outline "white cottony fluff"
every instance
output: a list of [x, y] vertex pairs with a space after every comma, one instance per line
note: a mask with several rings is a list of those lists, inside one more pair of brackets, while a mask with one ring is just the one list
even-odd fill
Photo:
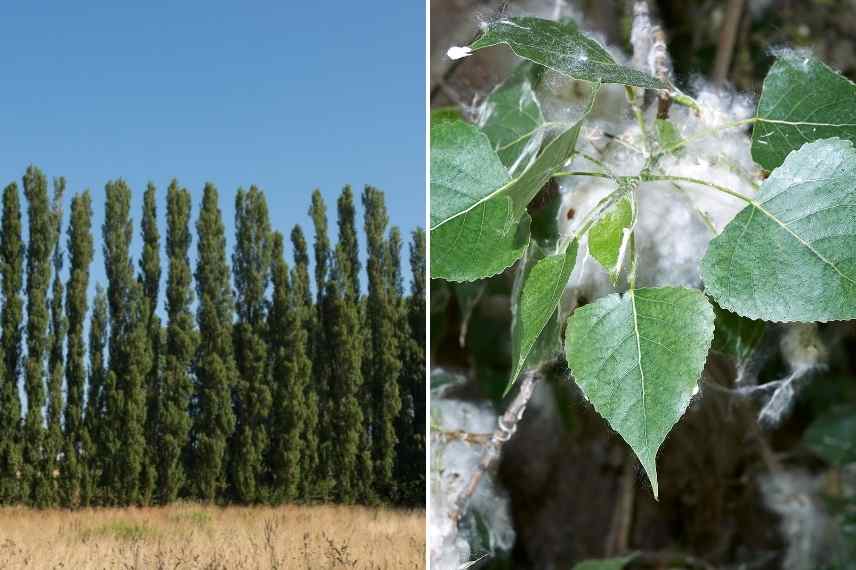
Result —
[[[637, 286], [701, 286], [699, 265], [709, 242], [745, 205], [744, 201], [706, 186], [682, 181], [642, 182], [639, 187], [636, 235], [638, 254]], [[750, 142], [745, 127], [731, 125], [752, 115], [752, 102], [748, 98], [698, 85], [696, 98], [698, 111], [673, 104], [669, 118], [687, 144], [679, 152], [662, 156], [652, 174], [698, 179], [725, 187], [748, 196], [754, 193], [759, 176], [750, 154]], [[623, 87], [606, 85], [600, 92], [598, 102], [581, 134], [577, 153], [566, 169], [577, 171], [600, 171], [604, 168], [584, 155], [598, 160], [617, 176], [634, 176], [645, 168], [645, 143], [637, 122], [628, 118], [628, 108]], [[574, 176], [559, 179], [563, 202], [559, 212], [560, 229], [566, 235], [573, 234], [591, 209], [617, 186], [609, 179]], [[542, 87], [548, 91], [543, 107], [547, 121], [566, 122], [579, 118], [590, 92], [581, 82], [566, 81], [548, 74]], [[571, 310], [581, 297], [591, 300], [617, 290], [609, 283], [606, 271], [587, 255], [584, 239], [578, 263], [570, 280], [564, 306]], [[653, 124], [654, 105], [647, 112], [647, 124]], [[656, 138], [654, 133], [647, 133], [650, 139]]]
[[831, 519], [823, 506], [820, 496], [822, 479], [799, 469], [773, 471], [763, 475], [759, 482], [763, 500], [768, 510], [780, 516], [780, 531], [786, 543], [786, 552], [780, 566], [784, 570], [803, 570], [811, 568], [822, 568], [832, 557], [834, 550], [834, 530]]
[[[469, 515], [464, 517], [459, 528], [451, 518], [456, 499], [475, 471], [481, 456], [482, 446], [453, 437], [447, 434], [479, 434], [488, 436], [496, 429], [497, 415], [490, 403], [482, 401], [464, 401], [446, 397], [448, 386], [431, 391], [431, 453], [430, 464], [431, 474], [429, 530], [429, 551], [432, 568], [454, 570], [479, 557], [509, 550], [513, 544], [515, 535], [512, 525], [508, 498], [491, 473], [486, 473], [480, 482], [476, 492], [469, 501]], [[474, 516], [481, 518], [488, 533], [488, 544], [483, 544], [483, 538], [474, 527]], [[488, 551], [472, 551], [472, 544], [479, 544]]]
[[453, 60], [461, 59], [470, 56], [472, 52], [471, 48], [465, 46], [463, 47], [457, 46], [453, 46], [448, 49], [447, 53], [447, 57]]

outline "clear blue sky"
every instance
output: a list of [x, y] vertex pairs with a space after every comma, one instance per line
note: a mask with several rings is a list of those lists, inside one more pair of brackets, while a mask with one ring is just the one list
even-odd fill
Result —
[[[95, 204], [94, 228], [100, 239], [105, 181], [123, 176], [134, 190], [134, 258], [140, 250], [139, 224], [141, 197], [147, 181], [152, 180], [161, 191], [159, 214], [163, 222], [165, 189], [173, 176], [193, 192], [194, 221], [205, 180], [217, 184], [231, 245], [234, 191], [240, 186], [259, 185], [267, 194], [274, 227], [287, 235], [294, 223], [302, 224], [311, 244], [311, 227], [307, 212], [311, 190], [320, 187], [331, 210], [331, 227], [335, 233], [335, 196], [349, 182], [358, 194], [366, 183], [385, 191], [391, 220], [406, 234], [425, 221], [425, 7], [421, 1], [325, 2], [245, 1], [55, 2], [4, 2], [0, 10], [4, 29], [0, 37], [0, 183], [19, 182], [28, 163], [37, 164], [50, 176], [67, 177], [66, 207], [73, 192], [91, 188]], [[99, 238], [92, 277], [103, 282], [104, 271]]]

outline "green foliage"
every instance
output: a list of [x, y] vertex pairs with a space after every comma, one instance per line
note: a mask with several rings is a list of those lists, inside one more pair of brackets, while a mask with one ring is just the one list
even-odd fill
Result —
[[760, 342], [765, 328], [763, 321], [748, 319], [721, 308], [717, 305], [713, 305], [715, 316], [715, 331], [711, 349], [726, 355], [731, 356], [742, 362], [749, 357]]
[[270, 279], [271, 245], [271, 233], [266, 201], [263, 194], [254, 186], [247, 191], [239, 189], [235, 201], [236, 244], [233, 259], [237, 320], [234, 333], [235, 356], [239, 377], [235, 392], [236, 427], [230, 452], [232, 482], [237, 495], [242, 501], [253, 502], [260, 499], [265, 457], [269, 443], [267, 420], [271, 406], [271, 391], [268, 379], [268, 359], [266, 337], [266, 309], [265, 295]]
[[696, 290], [676, 288], [648, 288], [628, 291], [625, 295], [609, 295], [577, 310], [569, 319], [566, 334], [566, 351], [569, 366], [577, 383], [594, 407], [627, 442], [639, 458], [651, 482], [654, 496], [658, 495], [656, 454], [669, 431], [685, 411], [703, 369], [713, 336], [714, 314], [705, 297]]
[[47, 506], [49, 499], [49, 480], [44, 468], [47, 463], [43, 447], [45, 436], [42, 413], [45, 402], [44, 373], [44, 364], [48, 342], [49, 310], [47, 293], [51, 275], [50, 255], [53, 249], [52, 235], [55, 225], [49, 202], [46, 177], [37, 167], [29, 166], [23, 180], [24, 191], [28, 204], [29, 241], [27, 255], [27, 350], [25, 384], [27, 400], [27, 412], [24, 426], [22, 474], [22, 496], [29, 504], [40, 507]]
[[835, 466], [840, 466], [851, 463], [856, 463], [856, 409], [852, 406], [840, 406], [817, 418], [809, 427], [803, 435], [805, 444], [826, 461]]
[[572, 20], [555, 21], [529, 17], [517, 17], [489, 22], [480, 37], [469, 46], [473, 51], [500, 44], [507, 44], [518, 56], [575, 79], [593, 82], [614, 83], [657, 89], [666, 87], [661, 81], [637, 70], [617, 64], [610, 54], [596, 41], [582, 33]]
[[[435, 199], [434, 171], [432, 163], [432, 209], [435, 203], [450, 199], [456, 204], [453, 215], [446, 211], [437, 225], [432, 215], [431, 277], [455, 281], [470, 281], [494, 275], [505, 269], [522, 256], [529, 241], [529, 216], [526, 212], [526, 207], [544, 185], [562, 166], [572, 154], [580, 131], [581, 121], [562, 132], [546, 145], [528, 169], [519, 176], [499, 187], [482, 192], [463, 209], [458, 208], [465, 202], [453, 198], [461, 193], [452, 190], [445, 184], [439, 184]], [[469, 153], [469, 147], [462, 147], [457, 151], [464, 154]], [[440, 171], [441, 182], [445, 181]], [[434, 150], [432, 137], [432, 156]]]
[[624, 249], [627, 247], [627, 242], [634, 219], [632, 199], [625, 195], [596, 222], [592, 226], [588, 233], [588, 246], [590, 254], [608, 271], [612, 282], [616, 283], [621, 266]]
[[396, 307], [387, 285], [387, 251], [384, 236], [388, 221], [383, 192], [368, 186], [364, 190], [362, 199], [365, 215], [365, 229], [367, 240], [368, 259], [367, 263], [368, 287], [367, 312], [369, 321], [368, 326], [371, 337], [371, 372], [372, 400], [375, 404], [372, 420], [372, 434], [374, 451], [375, 479], [378, 488], [385, 497], [392, 497], [395, 492], [394, 470], [396, 450], [398, 443], [395, 426], [401, 407], [398, 377], [401, 371], [398, 339], [396, 335]]
[[194, 394], [196, 402], [193, 419], [193, 436], [194, 446], [192, 463], [198, 497], [212, 502], [225, 485], [224, 465], [227, 442], [235, 427], [235, 415], [231, 405], [232, 391], [237, 381], [232, 340], [232, 327], [234, 302], [230, 281], [230, 271], [226, 258], [225, 232], [218, 203], [219, 197], [214, 184], [205, 185], [199, 217], [197, 221], [197, 263], [196, 268], [197, 320], [200, 340], [195, 361], [196, 384]]
[[63, 261], [62, 245], [59, 239], [62, 223], [62, 199], [65, 187], [65, 180], [61, 177], [54, 180], [54, 195], [51, 213], [53, 220], [53, 232], [51, 236], [53, 243], [53, 263], [54, 269], [50, 308], [48, 372], [47, 434], [45, 444], [46, 470], [49, 482], [47, 500], [48, 504], [56, 504], [58, 497], [58, 476], [59, 466], [58, 459], [63, 448], [63, 438], [61, 422], [63, 401], [62, 392], [62, 382], [64, 374], [64, 346], [66, 330], [66, 321], [63, 309], [63, 288], [61, 276]]
[[301, 475], [299, 483], [299, 496], [304, 499], [309, 499], [313, 494], [316, 482], [315, 477], [319, 462], [319, 439], [317, 431], [319, 420], [319, 400], [317, 388], [314, 384], [314, 364], [312, 360], [312, 336], [315, 331], [315, 318], [310, 287], [309, 268], [309, 258], [306, 241], [300, 226], [295, 226], [291, 232], [294, 266], [291, 277], [293, 309], [296, 312], [294, 326], [303, 330], [293, 330], [294, 344], [292, 359], [294, 366], [292, 370], [296, 384], [302, 381], [304, 388], [303, 433], [301, 463]]
[[307, 379], [296, 360], [306, 358], [307, 333], [302, 321], [302, 308], [300, 304], [305, 293], [299, 290], [295, 292], [289, 278], [289, 269], [284, 257], [284, 241], [281, 233], [275, 232], [273, 236], [271, 278], [273, 287], [272, 300], [268, 316], [269, 349], [271, 354], [271, 381], [272, 397], [270, 463], [272, 474], [273, 495], [284, 500], [293, 500], [298, 497], [302, 478], [301, 460], [304, 432], [305, 392]]
[[856, 85], [806, 52], [787, 51], [780, 54], [765, 79], [756, 114], [757, 122], [752, 134], [752, 158], [765, 169], [772, 170], [782, 165], [789, 153], [798, 149], [805, 143], [827, 138], [836, 137], [856, 142]]
[[[63, 504], [72, 507], [87, 503], [89, 498], [84, 489], [84, 481], [88, 478], [87, 453], [93, 453], [91, 446], [87, 449], [90, 435], [83, 421], [84, 388], [86, 383], [86, 353], [84, 339], [84, 331], [87, 309], [87, 292], [89, 281], [89, 269], [94, 253], [91, 225], [92, 209], [89, 191], [74, 196], [71, 202], [71, 218], [67, 236], [67, 249], [70, 260], [70, 270], [66, 294], [66, 313], [68, 325], [66, 367], [67, 400], [64, 425], [65, 431], [64, 464], [62, 468], [63, 494]], [[99, 396], [91, 395], [96, 401]]]
[[487, 137], [503, 165], [512, 173], [524, 170], [528, 163], [537, 153], [540, 139], [538, 130], [544, 121], [539, 102], [535, 95], [530, 77], [532, 66], [523, 64], [510, 79], [497, 87], [486, 99], [483, 116], [479, 118], [482, 130]]
[[190, 193], [173, 179], [167, 191], [167, 223], [166, 250], [168, 258], [168, 272], [166, 294], [167, 327], [158, 414], [157, 455], [159, 499], [163, 504], [174, 501], [185, 484], [186, 476], [184, 459], [188, 453], [188, 436], [191, 426], [189, 409], [193, 388], [191, 369], [196, 347], [191, 306], [193, 300], [192, 277], [189, 255], [192, 238], [190, 231], [191, 207]]
[[89, 353], [89, 378], [82, 447], [86, 459], [81, 481], [81, 503], [85, 505], [106, 502], [101, 484], [106, 462], [109, 455], [109, 426], [106, 421], [108, 391], [107, 383], [108, 379], [105, 363], [108, 329], [108, 312], [106, 292], [101, 285], [97, 284], [90, 321], [88, 349]]
[[151, 349], [148, 328], [149, 304], [142, 285], [134, 279], [130, 250], [132, 223], [130, 216], [131, 189], [122, 179], [106, 184], [105, 220], [102, 228], [105, 265], [108, 282], [107, 293], [110, 320], [109, 367], [107, 388], [108, 455], [105, 468], [105, 485], [109, 494], [109, 501], [121, 504], [136, 504], [145, 502], [147, 489], [141, 486], [145, 469], [147, 398], [146, 381], [151, 364]]
[[18, 475], [22, 467], [21, 444], [21, 405], [18, 386], [21, 371], [23, 306], [21, 291], [23, 284], [24, 247], [22, 236], [21, 208], [18, 187], [12, 182], [3, 190], [3, 209], [0, 224], [0, 267], [2, 273], [2, 336], [0, 340], [3, 363], [0, 375], [0, 458], [0, 502], [7, 505], [22, 498]]
[[856, 265], [852, 252], [856, 245], [856, 151], [848, 140], [828, 139], [807, 144], [791, 154], [765, 181], [757, 195], [726, 227], [711, 243], [702, 264], [702, 272], [707, 292], [724, 308], [751, 319], [786, 322], [843, 320], [856, 318]]
[[508, 384], [509, 388], [521, 372], [534, 346], [557, 309], [561, 295], [573, 269], [577, 257], [578, 241], [575, 239], [565, 246], [565, 250], [557, 254], [545, 256], [536, 262], [522, 274], [523, 283], [519, 298], [515, 299], [512, 324], [512, 342], [513, 362], [512, 373]]
[[143, 243], [143, 250], [139, 261], [140, 271], [138, 278], [148, 305], [148, 312], [146, 316], [151, 360], [145, 383], [147, 413], [145, 422], [146, 442], [145, 455], [140, 484], [143, 504], [150, 504], [158, 484], [159, 452], [162, 443], [160, 437], [160, 419], [162, 390], [160, 365], [161, 345], [161, 320], [156, 314], [161, 277], [160, 254], [160, 237], [157, 225], [156, 187], [149, 182], [143, 196], [143, 213], [141, 223], [141, 235]]

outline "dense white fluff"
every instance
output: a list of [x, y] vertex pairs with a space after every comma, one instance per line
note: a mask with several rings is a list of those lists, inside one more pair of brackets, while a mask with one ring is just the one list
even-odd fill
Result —
[[[509, 509], [509, 499], [490, 472], [485, 474], [469, 504], [469, 513], [462, 519], [460, 529], [451, 518], [455, 501], [477, 467], [483, 446], [446, 435], [452, 433], [490, 436], [496, 427], [497, 414], [488, 402], [462, 401], [446, 397], [447, 387], [431, 390], [431, 486], [429, 528], [429, 549], [432, 568], [455, 569], [478, 557], [510, 550], [515, 537]], [[479, 517], [488, 531], [487, 544], [474, 526], [475, 517]], [[472, 551], [472, 544], [479, 544], [488, 551]]]
[[[638, 190], [639, 206], [636, 230], [638, 254], [637, 285], [642, 286], [700, 286], [699, 265], [709, 242], [746, 204], [740, 199], [701, 185], [685, 182], [659, 181], [641, 183]], [[752, 104], [747, 98], [697, 85], [698, 111], [673, 104], [670, 120], [687, 143], [683, 149], [662, 157], [653, 173], [702, 180], [747, 195], [754, 193], [759, 175], [750, 156], [750, 141], [745, 127], [731, 125], [752, 115]], [[634, 176], [645, 167], [644, 141], [638, 124], [629, 118], [624, 88], [605, 85], [578, 144], [579, 152], [566, 169], [577, 171], [602, 171], [603, 167], [589, 159], [601, 161], [615, 176]], [[559, 214], [560, 228], [566, 236], [577, 230], [588, 212], [617, 186], [609, 179], [575, 176], [562, 178], [559, 185], [564, 198]], [[589, 92], [579, 83], [548, 76], [542, 89], [554, 94], [545, 98], [544, 110], [547, 121], [568, 122], [580, 116]], [[573, 308], [580, 297], [591, 300], [614, 291], [604, 270], [588, 255], [583, 241], [579, 262], [569, 282], [566, 308]], [[653, 107], [647, 111], [647, 124], [653, 124]]]

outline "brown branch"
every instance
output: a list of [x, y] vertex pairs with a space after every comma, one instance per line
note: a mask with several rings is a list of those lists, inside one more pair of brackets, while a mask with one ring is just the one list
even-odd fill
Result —
[[744, 0], [729, 0], [727, 5], [726, 12], [720, 32], [719, 41], [712, 77], [713, 81], [716, 85], [720, 85], [724, 83], [727, 77], [731, 64], [740, 20], [744, 5]]
[[619, 481], [618, 496], [614, 510], [605, 550], [606, 556], [614, 556], [628, 551], [634, 515], [634, 508], [636, 489], [635, 467], [636, 463], [633, 455], [622, 449], [623, 460], [622, 471]]
[[527, 370], [521, 377], [519, 390], [502, 415], [498, 418], [497, 427], [483, 449], [480, 461], [474, 472], [455, 500], [455, 504], [450, 516], [455, 523], [459, 522], [465, 511], [469, 500], [475, 492], [481, 479], [486, 471], [490, 468], [499, 457], [502, 445], [510, 439], [516, 431], [519, 422], [533, 393], [539, 374], [536, 370]]

